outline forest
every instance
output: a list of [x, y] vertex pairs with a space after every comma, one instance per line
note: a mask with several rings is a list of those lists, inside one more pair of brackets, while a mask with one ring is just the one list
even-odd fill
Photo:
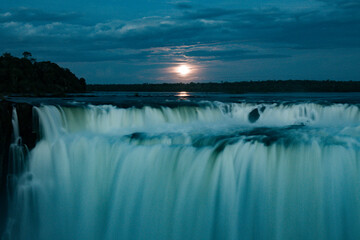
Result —
[[24, 52], [22, 58], [20, 58], [13, 56], [9, 53], [4, 53], [0, 58], [0, 93], [5, 94], [24, 94], [39, 95], [47, 93], [58, 94], [74, 92], [86, 92], [86, 82], [84, 78], [78, 78], [68, 68], [63, 68], [56, 64], [49, 61], [37, 62], [29, 52]]

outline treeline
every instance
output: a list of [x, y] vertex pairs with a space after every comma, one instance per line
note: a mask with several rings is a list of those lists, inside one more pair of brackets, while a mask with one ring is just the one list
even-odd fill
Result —
[[8, 93], [27, 94], [38, 95], [46, 93], [60, 94], [70, 92], [82, 92], [86, 91], [86, 83], [84, 78], [77, 78], [69, 69], [63, 68], [54, 63], [48, 61], [42, 62], [36, 62], [29, 52], [24, 52], [22, 58], [15, 57], [8, 53], [4, 53], [0, 58], [0, 93]]
[[360, 92], [360, 82], [354, 81], [331, 81], [329, 80], [325, 81], [303, 80], [271, 80], [267, 81], [257, 81], [235, 82], [207, 83], [174, 83], [152, 84], [103, 84], [87, 85], [87, 91], [119, 91], [142, 92], [177, 92], [181, 91], [194, 92], [212, 92], [235, 93], [251, 93], [282, 92]]

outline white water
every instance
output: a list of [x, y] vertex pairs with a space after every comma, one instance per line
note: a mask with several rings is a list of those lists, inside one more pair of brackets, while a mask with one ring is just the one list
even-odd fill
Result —
[[[13, 130], [12, 143], [10, 144], [9, 155], [8, 176], [7, 175], [8, 181], [8, 185], [7, 187], [10, 191], [15, 188], [18, 181], [19, 176], [24, 169], [26, 164], [25, 163], [25, 158], [28, 151], [26, 147], [22, 143], [22, 139], [20, 135], [19, 125], [17, 112], [15, 107], [13, 107], [12, 116], [12, 124]], [[13, 193], [9, 193], [8, 196], [11, 197]]]
[[[29, 154], [29, 170], [22, 177], [11, 214], [12, 228], [6, 237], [13, 239], [195, 239], [360, 239], [360, 108], [354, 105], [336, 104], [325, 106], [311, 103], [287, 105], [207, 103], [197, 107], [157, 108], [150, 107], [121, 109], [111, 106], [92, 106], [73, 108], [45, 106], [36, 109], [39, 119], [42, 138]], [[254, 123], [249, 122], [248, 115], [255, 108], [259, 109], [261, 117]]]

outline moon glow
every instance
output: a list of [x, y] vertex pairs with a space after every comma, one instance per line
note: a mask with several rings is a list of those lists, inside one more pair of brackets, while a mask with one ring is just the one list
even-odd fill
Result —
[[185, 76], [189, 74], [191, 72], [191, 68], [190, 70], [189, 66], [185, 65], [181, 65], [178, 67], [177, 68], [178, 75], [179, 73], [181, 76]]

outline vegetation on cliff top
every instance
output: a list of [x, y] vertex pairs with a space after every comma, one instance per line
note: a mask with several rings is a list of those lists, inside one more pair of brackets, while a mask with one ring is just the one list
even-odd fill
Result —
[[0, 58], [0, 93], [32, 94], [36, 95], [48, 93], [59, 94], [70, 92], [84, 92], [86, 88], [85, 78], [77, 78], [69, 69], [63, 68], [54, 63], [48, 61], [42, 62], [36, 62], [36, 60], [31, 57], [31, 53], [25, 51], [22, 58], [15, 57], [8, 53], [4, 53]]

